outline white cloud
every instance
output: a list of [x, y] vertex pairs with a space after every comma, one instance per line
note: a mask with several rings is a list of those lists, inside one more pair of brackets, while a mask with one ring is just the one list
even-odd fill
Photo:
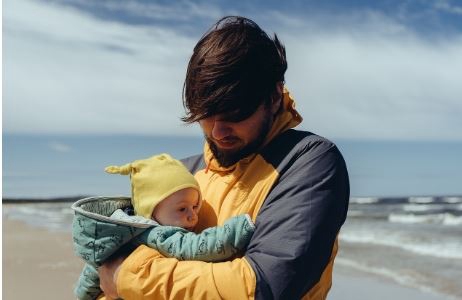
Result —
[[458, 15], [462, 15], [462, 8], [461, 6], [453, 5], [446, 0], [437, 0], [434, 5], [435, 8], [446, 12]]
[[[49, 133], [129, 133], [152, 134], [200, 134], [198, 127], [184, 127], [178, 119], [182, 115], [181, 92], [188, 59], [199, 36], [189, 36], [173, 27], [168, 29], [154, 26], [133, 26], [115, 22], [98, 20], [72, 8], [26, 0], [4, 1], [4, 64], [3, 105], [4, 130], [8, 132]], [[276, 32], [287, 47], [289, 66], [286, 83], [298, 101], [298, 107], [305, 119], [303, 128], [331, 137], [341, 138], [416, 139], [439, 139], [462, 140], [462, 88], [459, 81], [462, 76], [462, 36], [426, 40], [396, 21], [377, 12], [365, 11], [343, 16], [312, 16], [302, 19], [276, 12], [263, 11], [253, 17], [263, 28]], [[186, 20], [189, 16], [202, 17], [199, 12], [208, 10], [218, 16], [222, 11], [215, 7], [192, 7], [187, 12], [182, 5], [168, 8], [153, 6], [144, 13], [155, 18], [158, 13], [173, 14], [180, 8]], [[140, 12], [140, 5], [131, 7], [134, 14]]]
[[182, 115], [181, 93], [186, 65], [195, 41], [174, 31], [153, 27], [133, 26], [98, 20], [80, 13], [74, 9], [31, 1], [16, 0], [4, 2], [4, 130], [9, 132], [98, 133], [112, 132], [125, 133], [160, 133], [173, 134], [186, 131], [178, 118]]
[[[175, 1], [168, 5], [157, 4], [156, 2], [143, 3], [132, 1], [110, 2], [100, 3], [97, 5], [101, 5], [110, 10], [128, 13], [135, 16], [158, 20], [167, 20], [171, 22], [175, 20], [191, 20], [197, 18], [205, 18], [213, 21], [214, 20], [221, 17], [223, 13], [218, 7], [206, 5], [190, 1]], [[84, 2], [88, 5], [91, 5], [91, 2]]]
[[[218, 7], [210, 4], [205, 1], [202, 2], [198, 1], [179, 0], [166, 4], [157, 3], [154, 1], [143, 2], [131, 1], [102, 1], [80, 0], [63, 1], [61, 0], [51, 0], [52, 2], [47, 5], [61, 3], [62, 6], [79, 7], [82, 11], [91, 12], [104, 12], [107, 17], [112, 14], [122, 16], [133, 21], [138, 20], [142, 20], [142, 22], [151, 21], [166, 21], [170, 23], [181, 21], [196, 21], [200, 19], [205, 19], [211, 22], [224, 15], [224, 11]], [[34, 0], [37, 1], [45, 1], [43, 0]]]
[[424, 140], [428, 139], [445, 140], [462, 140], [462, 86], [459, 81], [462, 76], [462, 36], [438, 40], [426, 40], [384, 18], [374, 18], [366, 19], [363, 24], [357, 24], [342, 29], [324, 30], [315, 24], [307, 25], [305, 29], [290, 33], [284, 33], [288, 53], [289, 69], [286, 82], [298, 101], [298, 106], [306, 120], [302, 127], [331, 137], [350, 138]]

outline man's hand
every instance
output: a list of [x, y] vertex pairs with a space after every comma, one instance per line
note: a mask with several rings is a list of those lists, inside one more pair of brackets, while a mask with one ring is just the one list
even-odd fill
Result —
[[112, 260], [107, 261], [102, 265], [98, 269], [99, 276], [100, 280], [100, 287], [103, 291], [105, 295], [107, 300], [115, 299], [119, 298], [116, 285], [118, 273], [121, 265], [126, 257], [119, 257]]

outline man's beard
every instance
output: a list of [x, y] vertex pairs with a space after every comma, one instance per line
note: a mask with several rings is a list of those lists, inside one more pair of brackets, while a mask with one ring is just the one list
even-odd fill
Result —
[[233, 165], [242, 159], [256, 152], [260, 148], [268, 134], [272, 126], [273, 120], [271, 114], [268, 114], [264, 119], [259, 130], [257, 137], [252, 141], [246, 145], [242, 148], [235, 151], [225, 151], [218, 148], [217, 146], [209, 137], [205, 136], [206, 141], [207, 141], [215, 159], [216, 159], [221, 167], [229, 167]]

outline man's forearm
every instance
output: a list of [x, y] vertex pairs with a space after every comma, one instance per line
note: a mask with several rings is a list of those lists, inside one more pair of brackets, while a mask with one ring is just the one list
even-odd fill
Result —
[[104, 293], [107, 299], [116, 299], [119, 297], [116, 285], [120, 268], [125, 258], [126, 257], [119, 257], [112, 260], [108, 260], [102, 265], [98, 268], [98, 272], [100, 279], [100, 286]]
[[165, 258], [157, 251], [145, 246], [139, 246], [122, 264], [116, 280], [119, 297], [126, 299], [254, 299], [255, 275], [252, 269], [245, 259], [239, 258], [229, 262], [213, 263], [207, 263], [199, 261], [179, 261], [174, 258]]

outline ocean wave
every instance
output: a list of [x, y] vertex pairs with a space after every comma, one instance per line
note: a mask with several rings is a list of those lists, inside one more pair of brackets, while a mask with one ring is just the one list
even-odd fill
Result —
[[419, 205], [442, 204], [462, 204], [462, 196], [413, 196], [409, 197], [350, 197], [350, 204], [357, 205], [393, 205], [402, 204]]
[[443, 225], [450, 225], [448, 226], [461, 225], [462, 223], [462, 217], [458, 217], [448, 214], [450, 216], [445, 217], [443, 220]]
[[462, 197], [443, 197], [443, 202], [448, 203], [454, 204], [458, 203], [462, 203]]
[[349, 209], [347, 215], [348, 213], [348, 218], [359, 218], [364, 216], [366, 214], [362, 211], [357, 210], [353, 210]]
[[352, 197], [354, 198], [350, 198], [350, 203], [357, 204], [370, 204], [377, 203], [379, 200], [379, 198], [373, 197]]
[[414, 203], [425, 204], [435, 202], [435, 198], [433, 197], [409, 197], [409, 203]]
[[72, 221], [73, 213], [72, 209], [70, 209], [69, 204], [48, 204], [44, 203], [42, 204], [26, 204], [3, 207], [3, 217], [9, 219], [23, 221], [30, 225], [48, 229], [51, 230], [66, 231], [70, 231]]
[[388, 218], [389, 222], [393, 223], [416, 224], [422, 223], [435, 224], [439, 224], [449, 226], [454, 226], [462, 224], [462, 216], [455, 216], [451, 214], [447, 213], [431, 214], [422, 215], [414, 214], [395, 214], [391, 213]]
[[421, 212], [438, 209], [443, 209], [444, 207], [444, 205], [420, 204], [409, 204], [403, 206], [403, 210], [406, 211], [417, 212]]
[[340, 240], [352, 243], [373, 244], [398, 248], [418, 254], [423, 255], [443, 258], [458, 259], [462, 259], [462, 242], [457, 238], [445, 238], [445, 239], [436, 237], [431, 240], [426, 240], [413, 236], [411, 236], [398, 232], [378, 231], [358, 230], [352, 231], [344, 231], [340, 233]]

